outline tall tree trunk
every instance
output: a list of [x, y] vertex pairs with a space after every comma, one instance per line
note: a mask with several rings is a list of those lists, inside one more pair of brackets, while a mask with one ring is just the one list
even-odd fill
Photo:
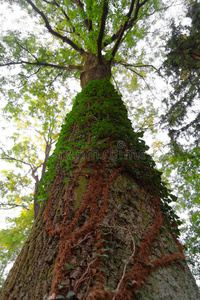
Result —
[[100, 62], [98, 58], [98, 57], [92, 53], [88, 53], [85, 57], [85, 63], [83, 68], [84, 70], [81, 74], [80, 81], [81, 79], [81, 86], [82, 88], [87, 85], [89, 81], [96, 80], [100, 80], [106, 78], [110, 78], [111, 76], [111, 60], [107, 60], [103, 57], [102, 57]]
[[145, 152], [147, 147], [132, 130], [125, 106], [108, 79], [90, 82], [77, 97], [71, 113], [67, 115], [66, 122], [62, 129], [54, 154], [48, 160], [48, 170], [43, 179], [43, 183], [40, 187], [40, 197], [44, 202], [28, 239], [9, 274], [1, 291], [1, 300], [20, 299], [35, 300], [68, 299], [91, 300], [154, 299], [200, 299], [199, 291], [194, 279], [187, 266], [183, 252], [183, 248], [175, 236], [176, 227], [173, 213], [167, 204], [168, 192], [160, 180], [160, 173], [153, 168], [154, 164], [151, 158]]

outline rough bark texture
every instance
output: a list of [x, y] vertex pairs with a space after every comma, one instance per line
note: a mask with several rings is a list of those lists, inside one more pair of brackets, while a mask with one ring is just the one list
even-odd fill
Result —
[[[55, 161], [51, 159], [48, 168], [55, 170], [49, 188], [50, 193], [45, 205], [43, 205], [29, 237], [10, 273], [1, 291], [1, 300], [25, 299], [30, 300], [70, 299], [89, 300], [158, 299], [178, 299], [193, 300], [200, 299], [199, 291], [194, 279], [184, 259], [183, 248], [177, 240], [162, 203], [157, 181], [153, 182], [156, 176], [147, 157], [139, 151], [141, 144], [131, 133], [131, 124], [127, 123], [122, 113], [128, 114], [120, 99], [111, 88], [108, 92], [109, 85], [105, 80], [101, 85], [96, 82], [96, 91], [91, 84], [81, 96], [84, 100], [85, 107], [83, 112], [83, 102], [77, 100], [71, 114], [68, 119], [70, 130], [63, 127], [61, 134], [62, 141], [54, 152], [58, 154], [55, 167], [50, 165]], [[79, 145], [80, 152], [74, 156], [66, 152], [68, 143], [72, 149]], [[103, 135], [100, 131], [104, 123], [104, 113], [108, 115], [105, 129], [109, 126], [109, 131]], [[114, 93], [116, 102], [109, 109], [108, 104]], [[116, 106], [120, 114], [116, 117], [115, 111]], [[119, 140], [123, 134], [124, 141]], [[70, 159], [72, 165], [68, 167]]]
[[104, 78], [110, 78], [111, 76], [111, 61], [106, 60], [104, 57], [102, 57], [102, 61], [100, 63], [98, 59], [94, 54], [91, 53], [87, 56], [84, 67], [84, 72], [81, 73], [81, 86], [82, 88], [87, 85], [89, 81], [96, 80], [100, 80]]

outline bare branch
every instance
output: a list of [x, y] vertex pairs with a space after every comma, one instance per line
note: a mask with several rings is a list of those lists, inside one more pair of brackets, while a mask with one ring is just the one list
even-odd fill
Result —
[[105, 47], [114, 41], [119, 38], [120, 34], [125, 31], [127, 25], [133, 11], [135, 3], [135, 0], [132, 0], [130, 8], [128, 14], [126, 16], [127, 20], [125, 22], [123, 26], [122, 24], [120, 28], [111, 38], [111, 42], [108, 43], [104, 43], [104, 45]]
[[64, 42], [65, 42], [78, 52], [83, 56], [85, 53], [85, 51], [68, 38], [69, 37], [64, 36], [57, 32], [53, 30], [47, 18], [43, 12], [39, 10], [37, 6], [30, 0], [25, 0], [26, 2], [30, 4], [36, 13], [40, 15], [45, 23], [45, 25], [49, 32], [53, 35], [57, 37], [63, 41]]
[[32, 170], [31, 175], [35, 181], [36, 186], [38, 183], [39, 185], [39, 180], [38, 175], [35, 175], [35, 174], [39, 168], [43, 165], [43, 163], [41, 164], [40, 165], [36, 167], [32, 167], [31, 170], [31, 172]]
[[36, 71], [32, 73], [28, 76], [24, 76], [24, 74], [20, 73], [18, 74], [21, 76], [26, 78], [23, 78], [23, 81], [21, 78], [20, 85], [16, 86], [19, 88], [23, 87], [27, 82], [29, 78], [30, 78], [40, 72], [41, 68], [40, 66]]
[[144, 0], [144, 1], [140, 3], [139, 4], [140, 0], [137, 0], [137, 2], [135, 12], [133, 18], [131, 18], [131, 20], [129, 22], [126, 30], [131, 29], [135, 24], [135, 22], [137, 19], [139, 11], [140, 8], [146, 4], [149, 0]]
[[144, 6], [148, 1], [149, 0], [145, 0], [140, 3], [139, 4], [140, 7]]
[[26, 48], [17, 41], [16, 44], [25, 51], [28, 52], [37, 62], [37, 59], [35, 55], [31, 53], [31, 51], [30, 50]]
[[46, 0], [44, 0], [42, 1], [50, 5], [55, 5], [55, 1], [50, 2]]
[[64, 71], [62, 71], [58, 73], [51, 82], [47, 84], [47, 88], [48, 87], [52, 86], [55, 81], [56, 81], [59, 76], [63, 75]]
[[119, 64], [125, 67], [133, 67], [138, 68], [149, 67], [154, 69], [158, 74], [160, 76], [165, 79], [163, 75], [161, 74], [159, 69], [158, 69], [154, 66], [151, 64], [141, 64], [137, 65], [136, 63], [136, 65], [127, 63], [120, 61], [113, 61], [117, 64]]

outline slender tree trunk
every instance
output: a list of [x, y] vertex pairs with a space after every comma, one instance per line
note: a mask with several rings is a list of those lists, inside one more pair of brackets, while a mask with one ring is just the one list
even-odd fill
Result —
[[50, 142], [46, 142], [45, 157], [43, 164], [42, 169], [40, 180], [39, 181], [38, 176], [35, 176], [35, 180], [36, 180], [35, 184], [34, 199], [34, 220], [36, 219], [39, 213], [40, 207], [40, 203], [38, 201], [37, 195], [39, 191], [39, 186], [40, 182], [42, 182], [46, 169], [47, 162], [49, 158], [50, 153], [52, 145], [50, 139]]
[[13, 299], [41, 300], [62, 299], [96, 300], [163, 299], [200, 299], [199, 291], [194, 279], [187, 266], [183, 252], [183, 248], [175, 236], [176, 227], [173, 221], [173, 215], [166, 203], [167, 199], [167, 191], [160, 181], [160, 173], [153, 168], [153, 161], [145, 152], [146, 147], [133, 131], [130, 122], [127, 118], [127, 111], [121, 99], [107, 79], [90, 82], [77, 97], [71, 113], [67, 116], [65, 125], [63, 126], [55, 152], [49, 159], [47, 172], [43, 180], [44, 186], [40, 186], [40, 197], [45, 199], [30, 235], [19, 256], [9, 274], [1, 291], [1, 300]]

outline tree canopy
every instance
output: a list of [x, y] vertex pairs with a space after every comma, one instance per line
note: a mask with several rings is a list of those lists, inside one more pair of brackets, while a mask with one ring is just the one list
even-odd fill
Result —
[[[34, 20], [42, 25], [38, 31], [29, 33], [28, 37], [23, 35], [23, 32], [11, 32], [2, 39], [1, 46], [1, 62], [0, 66], [6, 66], [10, 67], [18, 65], [22, 66], [20, 74], [20, 81], [23, 82], [28, 78], [29, 84], [31, 75], [37, 76], [40, 83], [45, 82], [52, 82], [57, 77], [62, 77], [64, 81], [71, 71], [76, 74], [80, 75], [80, 71], [85, 71], [88, 67], [91, 68], [106, 61], [113, 65], [116, 63], [127, 63], [127, 59], [130, 55], [130, 50], [136, 45], [138, 40], [145, 34], [148, 28], [148, 17], [152, 14], [164, 7], [161, 1], [154, 0], [134, 1], [71, 1], [38, 1], [25, 0], [21, 1], [9, 1], [11, 5], [18, 4], [31, 15]], [[145, 22], [139, 23], [145, 18]], [[120, 54], [118, 51], [120, 46]]]

